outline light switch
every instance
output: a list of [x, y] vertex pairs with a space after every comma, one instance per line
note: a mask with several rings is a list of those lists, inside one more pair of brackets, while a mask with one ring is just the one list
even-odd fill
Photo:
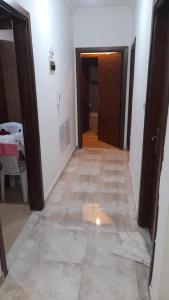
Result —
[[50, 47], [49, 52], [49, 64], [50, 74], [54, 74], [56, 69], [56, 65], [54, 57], [55, 55], [53, 47]]

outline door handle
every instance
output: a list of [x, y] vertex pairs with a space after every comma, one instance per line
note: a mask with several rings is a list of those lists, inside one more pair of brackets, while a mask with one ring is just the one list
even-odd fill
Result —
[[157, 128], [156, 133], [156, 135], [152, 136], [151, 137], [151, 141], [154, 141], [158, 139], [160, 134], [160, 128]]
[[159, 149], [160, 143], [159, 145], [160, 141], [160, 128], [157, 128], [156, 133], [156, 135], [151, 137], [151, 141], [154, 142], [155, 142], [155, 154], [158, 155]]
[[156, 140], [158, 136], [156, 135], [157, 136], [152, 136], [151, 139], [151, 141], [155, 141]]

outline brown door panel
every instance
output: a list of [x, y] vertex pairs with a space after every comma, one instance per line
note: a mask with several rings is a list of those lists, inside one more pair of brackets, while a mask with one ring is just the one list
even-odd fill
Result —
[[120, 139], [120, 119], [121, 97], [122, 70], [122, 56], [120, 52], [119, 53], [115, 53], [107, 55], [99, 55], [99, 93], [100, 97], [99, 108], [98, 133], [98, 138], [103, 141], [112, 145], [119, 147]]

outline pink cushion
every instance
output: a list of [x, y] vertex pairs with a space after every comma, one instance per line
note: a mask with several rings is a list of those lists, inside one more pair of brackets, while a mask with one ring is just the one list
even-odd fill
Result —
[[16, 156], [16, 157], [19, 161], [19, 156], [18, 145], [14, 144], [0, 144], [0, 156]]

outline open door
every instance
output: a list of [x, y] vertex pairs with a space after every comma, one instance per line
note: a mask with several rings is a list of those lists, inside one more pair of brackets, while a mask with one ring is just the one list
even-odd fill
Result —
[[98, 139], [113, 146], [119, 147], [120, 143], [120, 123], [121, 101], [121, 97], [122, 75], [122, 54], [119, 52], [111, 53], [99, 56], [99, 93], [100, 97], [99, 106], [98, 132]]
[[138, 222], [140, 226], [149, 228], [153, 240], [155, 240], [156, 228], [156, 222], [158, 210], [159, 184], [160, 180], [163, 156], [164, 145], [168, 112], [169, 94], [169, 1], [157, 1], [157, 6], [155, 7], [151, 54], [149, 76], [147, 100], [145, 122], [144, 135], [143, 154], [142, 171], [140, 195], [139, 217]]
[[127, 73], [128, 65], [128, 47], [98, 47], [94, 48], [76, 48], [76, 63], [77, 71], [76, 69], [77, 81], [77, 104], [78, 126], [78, 145], [81, 149], [83, 145], [83, 138], [84, 132], [89, 130], [89, 112], [91, 108], [91, 102], [89, 107], [89, 73], [89, 68], [83, 64], [84, 59], [97, 60], [98, 70], [99, 72], [97, 80], [93, 80], [98, 87], [97, 96], [100, 107], [97, 102], [97, 112], [100, 116], [98, 121], [96, 141], [98, 138], [105, 143], [112, 145], [121, 149], [123, 149], [124, 145], [125, 120], [126, 100]]

